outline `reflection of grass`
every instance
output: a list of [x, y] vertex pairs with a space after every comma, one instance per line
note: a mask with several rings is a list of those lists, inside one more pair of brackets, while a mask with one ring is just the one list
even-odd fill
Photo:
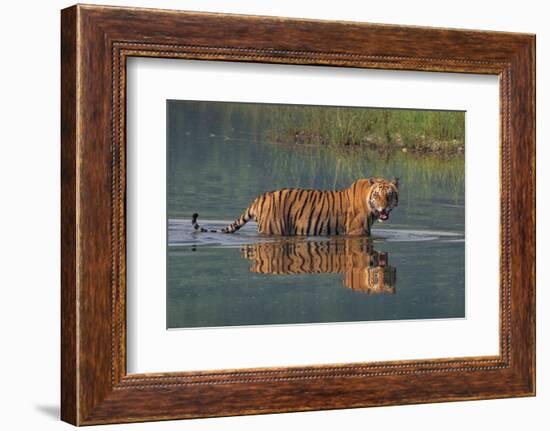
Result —
[[[339, 188], [344, 184], [349, 184], [359, 178], [377, 176], [389, 178], [393, 176], [399, 177], [403, 185], [414, 185], [418, 194], [424, 196], [429, 196], [435, 188], [441, 187], [451, 191], [453, 200], [464, 196], [464, 155], [452, 155], [424, 154], [420, 155], [397, 153], [392, 154], [360, 148], [343, 148], [333, 147], [325, 148], [317, 146], [306, 147], [288, 146], [275, 146], [273, 161], [275, 172], [285, 172], [293, 186], [300, 187], [310, 187], [319, 180], [319, 172], [324, 172], [324, 188], [329, 189]], [[296, 150], [303, 156], [296, 158]]]
[[404, 149], [409, 151], [447, 153], [462, 152], [464, 145], [464, 112], [412, 110], [369, 108], [361, 108], [274, 106], [266, 106], [263, 110], [269, 110], [269, 122], [265, 137], [276, 142], [342, 147], [355, 146], [388, 150]]

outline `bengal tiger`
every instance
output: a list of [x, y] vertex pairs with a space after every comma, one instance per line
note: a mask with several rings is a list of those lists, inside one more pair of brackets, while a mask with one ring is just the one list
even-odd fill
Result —
[[390, 213], [398, 205], [398, 178], [390, 180], [372, 177], [355, 181], [348, 188], [337, 191], [325, 191], [295, 188], [287, 188], [265, 193], [257, 197], [234, 222], [219, 230], [202, 228], [197, 222], [198, 214], [192, 214], [192, 225], [199, 232], [210, 232], [234, 233], [251, 219], [257, 221], [257, 229], [260, 234], [271, 235], [301, 235], [305, 236], [334, 235], [363, 235], [370, 236], [372, 223], [376, 220], [383, 221], [388, 220]]

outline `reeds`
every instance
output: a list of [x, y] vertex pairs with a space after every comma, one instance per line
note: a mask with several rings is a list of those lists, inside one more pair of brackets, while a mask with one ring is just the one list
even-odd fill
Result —
[[375, 148], [390, 151], [394, 150], [424, 152], [457, 153], [464, 151], [465, 115], [460, 111], [437, 111], [371, 108], [314, 107], [308, 106], [268, 106], [263, 109], [269, 110], [268, 122], [265, 133], [265, 138], [276, 142], [290, 144]]

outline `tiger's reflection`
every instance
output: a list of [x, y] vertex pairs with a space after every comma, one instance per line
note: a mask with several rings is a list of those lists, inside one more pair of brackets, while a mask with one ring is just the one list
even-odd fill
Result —
[[285, 239], [275, 242], [258, 243], [242, 246], [242, 257], [253, 261], [249, 271], [256, 273], [280, 275], [289, 274], [305, 274], [338, 273], [343, 274], [343, 283], [345, 287], [370, 294], [396, 294], [396, 268], [389, 265], [387, 253], [374, 250], [372, 241], [366, 238], [345, 238], [340, 237], [324, 241], [311, 241], [291, 239]]

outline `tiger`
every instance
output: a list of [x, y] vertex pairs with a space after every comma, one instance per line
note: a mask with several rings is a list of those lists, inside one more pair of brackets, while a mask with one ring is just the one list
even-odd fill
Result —
[[398, 192], [399, 182], [396, 177], [390, 180], [375, 177], [356, 180], [346, 189], [334, 191], [325, 191], [312, 189], [286, 188], [265, 193], [257, 197], [234, 222], [219, 230], [202, 228], [197, 222], [198, 214], [194, 213], [191, 221], [195, 231], [208, 232], [233, 233], [237, 231], [251, 219], [256, 221], [258, 234], [288, 236], [329, 236], [333, 235], [370, 236], [372, 223], [377, 220], [381, 222], [388, 220], [391, 212], [398, 204]]

